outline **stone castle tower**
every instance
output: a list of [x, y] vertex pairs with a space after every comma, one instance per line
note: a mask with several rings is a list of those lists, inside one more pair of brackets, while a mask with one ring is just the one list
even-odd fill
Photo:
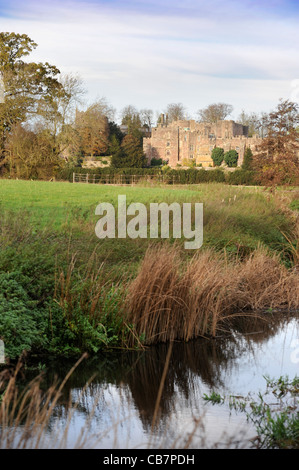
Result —
[[254, 153], [257, 149], [257, 147], [261, 140], [259, 136], [248, 137], [248, 127], [230, 120], [219, 121], [214, 124], [199, 122], [192, 120], [181, 120], [168, 123], [168, 117], [162, 114], [159, 125], [152, 129], [151, 136], [143, 138], [143, 148], [149, 162], [154, 158], [168, 161], [169, 166], [175, 167], [179, 164], [183, 166], [186, 162], [195, 161], [197, 165], [201, 165], [205, 167], [213, 166], [213, 161], [211, 155], [213, 148], [218, 147], [223, 148], [225, 152], [234, 149], [239, 153], [238, 165], [242, 165], [245, 150], [248, 146]]

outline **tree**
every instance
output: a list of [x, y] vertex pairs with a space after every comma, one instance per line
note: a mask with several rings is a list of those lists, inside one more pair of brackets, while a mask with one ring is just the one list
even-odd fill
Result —
[[53, 145], [49, 131], [42, 128], [37, 128], [35, 132], [27, 126], [16, 123], [13, 127], [7, 138], [6, 145], [6, 150], [9, 166], [10, 176], [21, 178], [36, 178], [43, 179], [55, 176], [55, 171], [63, 166], [63, 161], [53, 149]]
[[[57, 93], [50, 98], [44, 101], [39, 105], [37, 118], [35, 120], [39, 128], [43, 128], [48, 134], [52, 147], [52, 151], [58, 155], [62, 154], [67, 149], [81, 147], [80, 137], [74, 128], [74, 119], [76, 107], [82, 102], [82, 96], [86, 93], [82, 85], [82, 81], [79, 77], [72, 74], [68, 74], [60, 77], [59, 82], [62, 86], [60, 93]], [[76, 160], [79, 155], [75, 150], [76, 155], [72, 155]]]
[[146, 158], [141, 145], [139, 139], [132, 135], [128, 133], [124, 138], [120, 147], [112, 157], [111, 162], [111, 166], [118, 168], [141, 168], [146, 166]]
[[224, 160], [228, 167], [235, 167], [237, 166], [238, 158], [238, 154], [236, 150], [230, 150], [224, 154]]
[[261, 130], [262, 126], [262, 116], [260, 116], [256, 113], [252, 113], [248, 114], [243, 109], [237, 120], [240, 123], [244, 126], [248, 126], [248, 136], [251, 137], [255, 134], [259, 134]]
[[55, 66], [45, 63], [24, 62], [23, 57], [28, 56], [38, 45], [25, 34], [20, 35], [15, 33], [0, 32], [0, 70], [2, 90], [2, 102], [0, 104], [0, 158], [2, 158], [2, 165], [5, 158], [5, 142], [8, 134], [14, 125], [24, 122], [29, 117], [38, 114], [44, 105], [52, 100], [53, 96], [57, 96], [63, 94], [63, 88], [56, 77], [60, 72]]
[[224, 149], [219, 147], [215, 147], [212, 151], [211, 157], [213, 161], [215, 166], [220, 166], [222, 163], [224, 159]]
[[153, 114], [154, 116], [153, 110], [149, 109], [141, 109], [139, 114], [140, 116], [142, 126], [148, 128], [146, 129], [151, 129], [151, 128], [153, 125]]
[[253, 156], [253, 154], [250, 148], [248, 147], [247, 147], [244, 153], [244, 156], [242, 165], [242, 169], [247, 170], [252, 170]]
[[119, 149], [122, 141], [124, 137], [124, 135], [121, 130], [119, 126], [113, 121], [109, 121], [108, 125], [109, 127], [109, 140], [108, 151], [107, 151], [109, 155], [114, 155]]
[[127, 126], [128, 132], [130, 135], [134, 130], [139, 130], [142, 126], [142, 124], [139, 112], [134, 106], [130, 105], [129, 105], [125, 107], [124, 107], [121, 112], [121, 124], [125, 126]]
[[293, 181], [298, 182], [299, 176], [299, 162], [298, 157], [299, 147], [297, 127], [299, 122], [299, 105], [288, 100], [280, 100], [276, 109], [264, 117], [264, 125], [267, 130], [266, 135], [259, 146], [258, 151], [254, 157], [253, 164], [254, 168], [258, 171], [260, 182], [264, 185], [289, 183]]
[[171, 103], [170, 105], [169, 103], [164, 113], [165, 114], [167, 114], [169, 123], [174, 121], [187, 119], [186, 118], [186, 109], [183, 105], [182, 103]]
[[77, 111], [76, 114], [75, 127], [80, 136], [80, 150], [86, 155], [100, 155], [106, 153], [109, 143], [108, 141], [109, 133], [108, 117], [104, 114], [106, 109], [106, 104], [100, 100], [90, 105], [86, 111]]
[[210, 105], [205, 108], [201, 109], [198, 111], [199, 121], [204, 122], [212, 123], [216, 123], [221, 120], [223, 120], [232, 113], [233, 109], [233, 106], [229, 104], [223, 103], [216, 103]]

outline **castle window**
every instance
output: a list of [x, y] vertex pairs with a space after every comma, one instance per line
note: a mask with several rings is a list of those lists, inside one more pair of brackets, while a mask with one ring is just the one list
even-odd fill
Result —
[[184, 141], [187, 141], [187, 135], [184, 136]]
[[189, 158], [192, 159], [194, 158], [194, 155], [192, 154], [191, 153]]
[[194, 149], [194, 145], [190, 145], [190, 151], [193, 151]]
[[197, 139], [198, 141], [199, 143], [200, 141], [200, 137], [199, 135]]
[[168, 140], [167, 145], [168, 146], [170, 146], [170, 142]]

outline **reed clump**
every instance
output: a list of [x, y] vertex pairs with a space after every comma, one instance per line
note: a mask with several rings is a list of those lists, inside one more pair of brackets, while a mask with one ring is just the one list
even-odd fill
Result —
[[137, 334], [144, 339], [145, 345], [177, 339], [186, 341], [201, 336], [214, 336], [240, 317], [249, 315], [256, 316], [276, 309], [287, 311], [299, 309], [299, 287], [298, 270], [288, 269], [281, 263], [278, 255], [272, 254], [263, 247], [259, 247], [244, 260], [228, 258], [224, 253], [219, 253], [211, 249], [198, 252], [187, 262], [178, 247], [164, 245], [159, 248], [155, 246], [148, 249], [136, 278], [129, 285], [126, 301], [129, 322], [134, 325]]

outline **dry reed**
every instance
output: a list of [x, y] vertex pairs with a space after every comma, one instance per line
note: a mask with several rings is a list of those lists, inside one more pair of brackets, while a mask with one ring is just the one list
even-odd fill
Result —
[[[36, 377], [21, 391], [16, 383], [22, 367], [21, 359], [13, 372], [9, 377], [9, 371], [5, 370], [0, 376], [0, 390], [2, 393], [0, 405], [0, 448], [16, 448], [20, 449], [33, 448], [43, 448], [45, 445], [46, 432], [53, 414], [55, 408], [61, 395], [63, 388], [75, 369], [86, 356], [85, 353], [70, 370], [60, 384], [56, 380], [44, 393], [41, 388], [42, 374]], [[67, 437], [59, 435], [60, 439]], [[67, 433], [67, 423], [65, 432]]]
[[137, 276], [130, 284], [126, 301], [126, 306], [128, 313], [128, 321], [134, 325], [137, 334], [145, 338], [145, 343], [150, 344], [177, 339], [186, 341], [199, 336], [215, 336], [226, 324], [239, 316], [250, 315], [259, 315], [268, 309], [290, 310], [299, 308], [299, 290], [298, 273], [295, 269], [289, 270], [281, 264], [278, 255], [270, 254], [264, 247], [259, 247], [244, 261], [228, 259], [225, 255], [211, 250], [200, 251], [188, 262], [184, 261], [178, 247], [163, 246], [159, 248], [155, 247], [148, 249]]

